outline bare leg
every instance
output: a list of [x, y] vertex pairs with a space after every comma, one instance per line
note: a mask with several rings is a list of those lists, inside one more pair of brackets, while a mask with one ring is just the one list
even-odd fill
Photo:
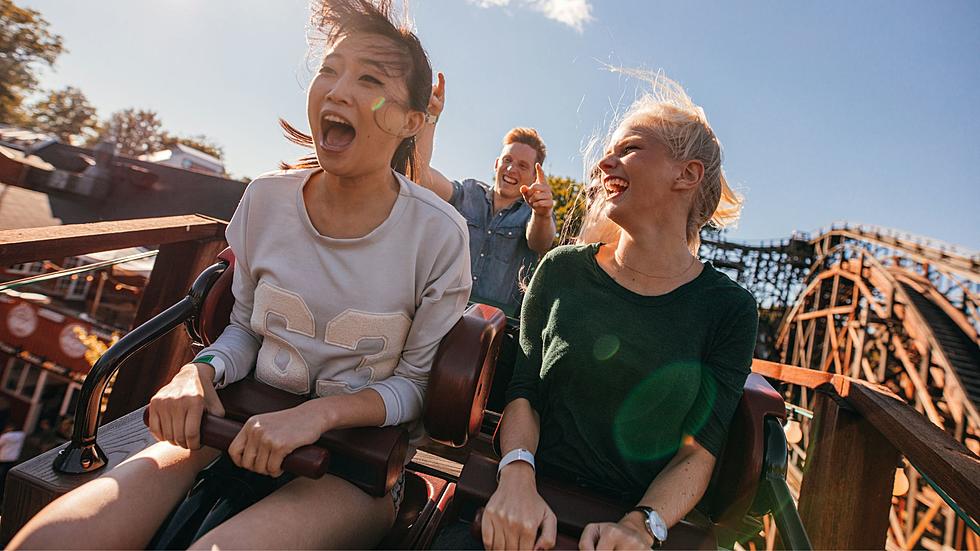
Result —
[[298, 478], [216, 528], [191, 545], [191, 549], [359, 549], [372, 548], [383, 538], [394, 522], [394, 506], [390, 495], [379, 498], [370, 496], [350, 483], [329, 474], [318, 480]]
[[52, 502], [28, 522], [11, 540], [8, 549], [67, 549], [72, 547], [90, 549], [126, 549], [145, 548], [163, 520], [189, 490], [197, 473], [217, 457], [219, 452], [210, 448], [191, 451], [161, 441], [131, 457], [104, 475], [81, 486]]

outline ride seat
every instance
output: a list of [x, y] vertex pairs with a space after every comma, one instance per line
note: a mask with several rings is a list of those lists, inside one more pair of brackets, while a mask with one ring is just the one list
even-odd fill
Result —
[[[474, 303], [443, 339], [437, 351], [430, 374], [423, 412], [423, 423], [430, 438], [440, 443], [456, 448], [465, 446], [480, 430], [485, 406], [489, 393], [500, 342], [506, 322], [503, 312], [496, 307]], [[451, 497], [452, 487], [446, 480], [427, 474], [406, 470], [402, 504], [393, 527], [381, 543], [380, 548], [401, 549], [415, 547], [430, 523], [439, 521]], [[231, 289], [235, 257], [229, 247], [219, 254], [218, 258], [228, 263], [228, 267], [215, 282], [202, 303], [199, 315], [188, 321], [187, 329], [196, 341], [206, 345], [212, 344], [228, 324], [234, 301]], [[246, 380], [223, 389], [221, 395], [228, 411], [254, 403], [255, 380]], [[387, 479], [386, 490], [390, 488], [404, 461], [396, 463], [392, 457], [387, 466], [381, 468], [375, 460], [373, 479]], [[249, 387], [242, 397], [234, 397], [237, 385]], [[360, 473], [360, 477], [371, 478], [370, 473]], [[244, 398], [251, 392], [254, 398]]]
[[703, 503], [708, 514], [719, 528], [736, 530], [746, 514], [758, 515], [767, 512], [752, 509], [763, 477], [766, 446], [766, 418], [774, 418], [783, 421], [787, 417], [783, 397], [759, 374], [751, 373], [744, 384], [743, 393], [731, 423], [728, 436], [720, 458], [714, 470], [712, 480]]
[[[736, 534], [746, 513], [765, 514], [766, 503], [756, 500], [765, 472], [767, 436], [766, 418], [784, 419], [786, 414], [783, 399], [762, 376], [752, 373], [745, 382], [743, 394], [735, 412], [724, 449], [714, 469], [712, 480], [699, 508], [679, 524], [672, 528], [664, 549], [717, 549], [721, 532]], [[578, 539], [586, 524], [594, 522], [616, 522], [636, 504], [621, 501], [615, 496], [602, 495], [566, 482], [542, 478], [538, 482], [539, 491], [557, 515], [559, 536], [555, 549], [576, 549]], [[456, 489], [457, 513], [462, 520], [473, 521], [472, 530], [476, 538], [482, 509], [496, 488], [497, 460], [473, 454], [464, 466]], [[785, 440], [781, 441], [785, 452]]]

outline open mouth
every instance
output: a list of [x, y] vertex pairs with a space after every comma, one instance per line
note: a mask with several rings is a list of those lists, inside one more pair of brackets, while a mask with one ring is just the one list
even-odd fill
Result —
[[322, 148], [328, 151], [338, 152], [346, 150], [353, 142], [356, 136], [356, 131], [351, 123], [347, 120], [335, 114], [328, 113], [323, 116], [321, 120], [321, 129], [320, 144]]
[[505, 175], [501, 177], [501, 180], [505, 183], [509, 185], [517, 185], [519, 181], [515, 178]]
[[621, 195], [629, 188], [629, 183], [624, 179], [613, 177], [603, 180], [603, 187], [605, 191], [607, 199], [612, 199]]

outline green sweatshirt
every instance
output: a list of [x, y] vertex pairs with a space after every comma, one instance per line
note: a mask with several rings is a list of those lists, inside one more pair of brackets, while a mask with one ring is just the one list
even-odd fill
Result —
[[707, 262], [698, 278], [663, 296], [641, 296], [621, 286], [600, 268], [595, 258], [599, 244], [557, 247], [542, 259], [527, 290], [521, 313], [520, 347], [507, 399], [527, 398], [540, 417], [541, 436], [536, 456], [542, 473], [552, 472], [590, 486], [632, 499], [639, 497], [672, 458], [686, 437], [691, 436], [717, 458], [752, 363], [758, 316], [753, 296]]

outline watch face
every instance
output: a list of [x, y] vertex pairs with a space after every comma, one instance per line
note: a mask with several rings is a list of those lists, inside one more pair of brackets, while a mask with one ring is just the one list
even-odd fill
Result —
[[650, 511], [647, 521], [651, 531], [658, 540], [662, 542], [666, 540], [667, 536], [667, 529], [664, 521], [656, 511]]

